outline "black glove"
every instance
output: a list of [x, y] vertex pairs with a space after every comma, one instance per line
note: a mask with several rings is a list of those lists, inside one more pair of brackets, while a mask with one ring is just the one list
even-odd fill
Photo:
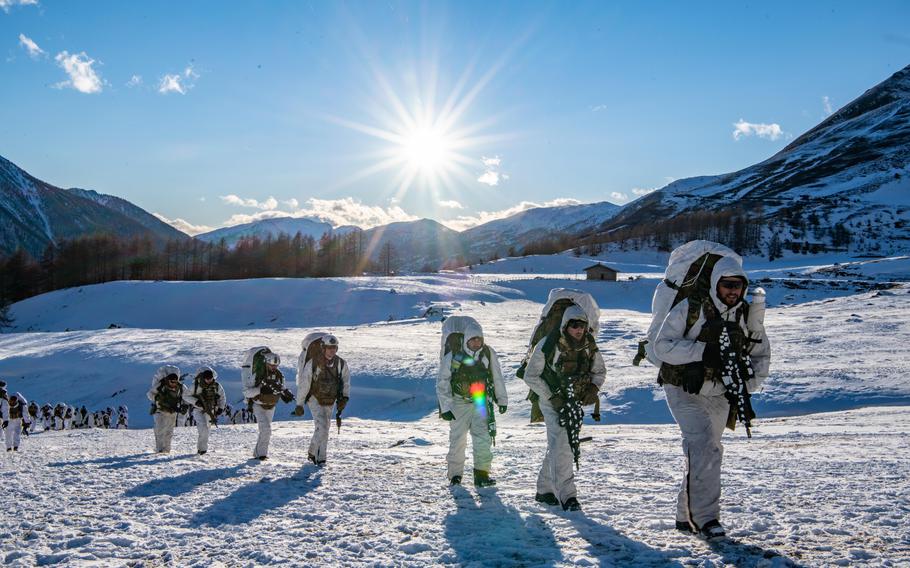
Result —
[[201, 409], [205, 408], [202, 402], [203, 401], [198, 400], [195, 402], [195, 406], [200, 408]]
[[281, 393], [281, 400], [285, 403], [289, 403], [293, 401], [294, 400], [294, 396], [289, 389], [284, 389]]
[[2, 428], [5, 429], [8, 427], [8, 422], [7, 420], [3, 420], [2, 423]]
[[722, 369], [723, 365], [721, 358], [720, 347], [718, 343], [707, 343], [704, 350], [702, 360], [705, 369], [712, 369], [719, 373]]
[[499, 405], [498, 407], [500, 415], [506, 413], [507, 409], [507, 406], [505, 405]]
[[565, 399], [558, 394], [554, 394], [548, 399], [553, 408], [558, 412], [564, 407], [566, 403]]
[[216, 408], [218, 409], [215, 409], [214, 414], [216, 417], [221, 416], [224, 412], [224, 410], [220, 408]]
[[[684, 366], [681, 377], [681, 382], [679, 386], [686, 392], [690, 394], [699, 394], [705, 379], [705, 365], [698, 363], [691, 363]], [[716, 349], [716, 344], [713, 345]]]
[[337, 410], [339, 412], [343, 411], [348, 403], [349, 397], [343, 397], [339, 398], [336, 404]]
[[599, 389], [596, 385], [592, 383], [588, 383], [582, 395], [582, 401], [583, 405], [590, 405], [594, 404], [598, 401], [598, 397]]
[[451, 421], [455, 420], [455, 417], [452, 411], [447, 411], [443, 413], [442, 412], [441, 418], [446, 421]]
[[262, 385], [260, 388], [260, 394], [262, 394], [269, 395], [274, 394], [274, 390], [268, 385]]
[[292, 413], [296, 416], [303, 416], [305, 411], [305, 407], [301, 405], [297, 405]]
[[720, 336], [725, 326], [724, 320], [720, 317], [714, 317], [704, 323], [696, 340], [709, 344], [718, 344]]

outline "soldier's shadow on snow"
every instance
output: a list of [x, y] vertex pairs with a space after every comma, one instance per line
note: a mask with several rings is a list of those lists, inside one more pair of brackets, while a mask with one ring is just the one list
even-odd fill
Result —
[[245, 468], [248, 464], [245, 463], [230, 467], [189, 471], [180, 475], [158, 479], [153, 479], [135, 486], [124, 493], [125, 497], [146, 497], [154, 495], [166, 495], [175, 496], [190, 492], [200, 485], [237, 476], [241, 469]]
[[[565, 512], [559, 511], [573, 526], [581, 539], [588, 543], [588, 553], [597, 560], [599, 566], [660, 566], [683, 567], [681, 563], [674, 559], [675, 554], [653, 548], [639, 541], [634, 540], [622, 534], [612, 527], [601, 523], [586, 515], [585, 511], [571, 512]], [[558, 511], [559, 507], [553, 507]]]
[[282, 507], [317, 488], [321, 482], [321, 470], [312, 464], [306, 464], [298, 471], [290, 476], [274, 478], [264, 477], [241, 486], [227, 497], [213, 502], [206, 508], [196, 513], [188, 522], [189, 528], [201, 525], [215, 526], [248, 524], [269, 511]]
[[107, 469], [119, 469], [136, 466], [141, 466], [151, 465], [183, 459], [187, 459], [195, 456], [195, 454], [172, 455], [168, 454], [154, 454], [146, 452], [122, 456], [111, 456], [93, 459], [83, 460], [77, 460], [65, 462], [52, 462], [47, 465], [51, 467], [67, 467], [85, 465], [98, 465], [102, 468]]
[[480, 503], [476, 502], [471, 494], [462, 486], [455, 486], [450, 489], [458, 507], [456, 511], [447, 516], [444, 522], [445, 537], [457, 556], [457, 565], [519, 565], [552, 566], [563, 559], [553, 531], [539, 515], [531, 515], [523, 518], [517, 509], [503, 503], [494, 488], [486, 488], [477, 491]]
[[803, 565], [773, 550], [761, 548], [759, 546], [740, 542], [735, 539], [728, 539], [716, 542], [709, 542], [708, 546], [716, 553], [721, 556], [721, 561], [726, 565], [732, 565], [738, 568], [757, 568], [771, 565], [786, 568], [802, 568]]

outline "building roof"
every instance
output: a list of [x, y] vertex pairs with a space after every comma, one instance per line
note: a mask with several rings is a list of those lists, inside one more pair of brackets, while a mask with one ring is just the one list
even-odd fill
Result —
[[615, 273], [619, 273], [619, 271], [613, 268], [607, 266], [601, 263], [597, 263], [597, 264], [592, 265], [583, 269], [584, 271], [588, 271], [594, 269], [605, 269], [611, 271]]

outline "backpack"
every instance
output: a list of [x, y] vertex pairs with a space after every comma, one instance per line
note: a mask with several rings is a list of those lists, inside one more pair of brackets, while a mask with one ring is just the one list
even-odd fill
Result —
[[[741, 266], [742, 258], [728, 247], [711, 241], [695, 240], [680, 246], [671, 253], [664, 278], [657, 286], [652, 301], [652, 320], [647, 333], [647, 339], [639, 341], [638, 351], [633, 360], [633, 365], [638, 366], [644, 358], [652, 364], [659, 367], [662, 363], [653, 352], [653, 343], [666, 317], [673, 308], [684, 300], [688, 300], [688, 310], [684, 334], [688, 334], [701, 315], [703, 301], [710, 300], [712, 292], [711, 285], [712, 272], [717, 261], [724, 257], [733, 257]], [[748, 304], [743, 301], [743, 316], [748, 326]]]
[[[516, 373], [517, 378], [523, 378], [526, 367], [535, 347], [542, 338], [553, 336], [556, 340], [565, 310], [572, 305], [577, 305], [584, 311], [588, 318], [588, 332], [592, 333], [599, 328], [599, 308], [591, 295], [582, 291], [564, 288], [557, 288], [550, 291], [547, 302], [542, 311], [540, 319], [533, 331], [527, 352]], [[552, 349], [549, 349], [550, 357], [552, 357]]]
[[[323, 332], [313, 332], [305, 336], [301, 343], [301, 352], [298, 358], [298, 365], [297, 372], [299, 377], [307, 365], [313, 360], [314, 370], [310, 389], [305, 398], [306, 402], [314, 395], [320, 403], [327, 406], [330, 393], [326, 392], [315, 393], [316, 386], [326, 386], [324, 385], [317, 385], [317, 377], [315, 371], [315, 363], [323, 354], [324, 345], [322, 339], [329, 333]], [[343, 384], [341, 378], [344, 368], [345, 363], [343, 359], [336, 356], [338, 361], [337, 366], [337, 383], [334, 388], [332, 404], [337, 400], [340, 400], [343, 395]]]
[[244, 388], [250, 388], [256, 386], [256, 377], [264, 375], [265, 367], [264, 355], [272, 352], [267, 346], [260, 346], [246, 350], [241, 367], [241, 374], [242, 384]]

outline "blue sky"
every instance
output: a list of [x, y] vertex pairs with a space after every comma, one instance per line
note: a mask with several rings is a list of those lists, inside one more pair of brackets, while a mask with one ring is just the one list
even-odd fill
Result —
[[39, 178], [62, 187], [81, 187], [120, 196], [189, 230], [218, 227], [271, 215], [319, 216], [336, 224], [372, 225], [427, 216], [459, 229], [536, 204], [608, 201], [623, 203], [675, 179], [734, 171], [767, 158], [835, 110], [910, 62], [910, 2], [765, 2], [748, 4], [659, 2], [161, 2], [0, 0], [0, 154]]

